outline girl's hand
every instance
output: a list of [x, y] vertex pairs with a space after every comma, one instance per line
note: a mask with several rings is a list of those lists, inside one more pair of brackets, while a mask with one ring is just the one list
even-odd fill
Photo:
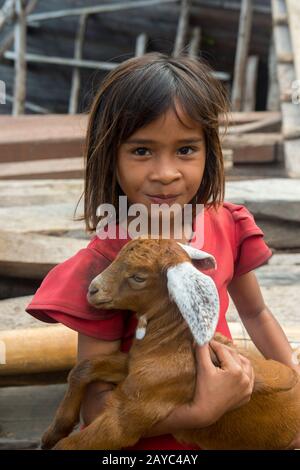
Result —
[[196, 386], [193, 401], [180, 407], [180, 414], [182, 421], [182, 428], [201, 427], [207, 426], [217, 421], [226, 412], [239, 407], [245, 404], [250, 400], [253, 389], [254, 381], [254, 372], [249, 360], [240, 355], [235, 351], [228, 347], [213, 340], [210, 345], [217, 356], [220, 363], [220, 368], [215, 366], [211, 359], [208, 345], [202, 346], [196, 346], [197, 372]]

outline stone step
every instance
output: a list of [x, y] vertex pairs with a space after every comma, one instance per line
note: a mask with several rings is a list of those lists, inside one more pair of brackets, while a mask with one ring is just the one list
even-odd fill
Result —
[[237, 204], [243, 204], [256, 216], [263, 218], [272, 218], [294, 222], [300, 222], [300, 179], [276, 178], [261, 179], [246, 181], [229, 181], [226, 185], [225, 199]]
[[33, 440], [40, 439], [42, 434], [47, 428], [51, 422], [58, 406], [66, 390], [66, 384], [59, 384], [55, 385], [41, 386], [7, 387], [0, 388], [0, 439], [7, 439], [14, 440], [25, 439]]

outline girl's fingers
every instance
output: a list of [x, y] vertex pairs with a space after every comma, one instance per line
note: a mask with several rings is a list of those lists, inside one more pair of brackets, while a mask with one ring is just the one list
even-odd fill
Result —
[[249, 360], [240, 354], [239, 354], [237, 350], [231, 347], [218, 342], [214, 340], [212, 340], [211, 343], [216, 344], [221, 344], [223, 348], [227, 350], [232, 356], [238, 364], [242, 367], [244, 367], [248, 362], [249, 364]]
[[240, 362], [240, 360], [237, 361], [231, 352], [227, 347], [222, 344], [215, 341], [211, 341], [210, 344], [216, 355], [220, 363], [222, 369], [233, 369], [239, 367], [241, 367]]
[[197, 363], [197, 367], [199, 371], [208, 370], [215, 367], [213, 363], [212, 362], [209, 350], [209, 344], [205, 344], [204, 346], [195, 345], [195, 352]]

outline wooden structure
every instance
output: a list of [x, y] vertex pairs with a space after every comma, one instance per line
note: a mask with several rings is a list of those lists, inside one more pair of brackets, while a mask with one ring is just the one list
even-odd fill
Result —
[[[232, 80], [232, 110], [245, 114], [245, 125], [232, 126], [223, 142], [223, 149], [232, 151], [233, 164], [267, 164], [274, 169], [274, 173], [286, 176], [296, 176], [300, 174], [298, 152], [300, 109], [291, 99], [297, 95], [297, 75], [293, 68], [299, 69], [299, 51], [297, 40], [297, 16], [300, 10], [294, 0], [272, 0], [272, 10], [267, 1], [241, 0], [239, 5], [233, 1], [177, 0], [121, 0], [105, 5], [93, 1], [93, 5], [74, 8], [35, 12], [40, 3], [35, 0], [31, 0], [25, 4], [24, 0], [7, 0], [2, 10], [0, 29], [7, 23], [10, 28], [0, 44], [0, 57], [13, 61], [15, 68], [14, 96], [8, 95], [6, 100], [13, 102], [12, 111], [14, 115], [24, 114], [25, 110], [50, 115], [49, 109], [26, 97], [26, 70], [35, 64], [45, 64], [51, 69], [63, 67], [71, 69], [69, 88], [68, 113], [78, 114], [82, 81], [86, 71], [93, 69], [106, 73], [119, 65], [113, 60], [94, 60], [86, 57], [85, 48], [91, 22], [102, 18], [112, 20], [112, 14], [118, 12], [131, 15], [138, 12], [145, 16], [145, 21], [151, 10], [165, 18], [167, 10], [173, 23], [172, 53], [175, 57], [183, 53], [196, 57], [208, 49], [205, 27], [198, 21], [202, 18], [215, 18], [210, 27], [218, 26], [218, 33], [214, 29], [214, 35], [219, 34], [221, 23], [224, 16], [224, 28], [230, 45], [233, 41], [234, 59], [231, 72], [224, 64], [224, 69], [214, 73], [229, 88]], [[39, 159], [50, 158], [49, 162], [18, 164], [19, 160], [26, 160], [19, 151], [17, 157], [9, 157], [8, 146], [1, 158], [2, 178], [73, 177], [82, 177], [82, 165], [77, 158], [81, 156], [83, 139], [79, 136], [81, 145], [63, 148], [58, 142], [56, 152], [51, 152], [52, 146], [39, 152]], [[30, 29], [35, 28], [38, 33], [42, 25], [62, 22], [70, 18], [77, 22], [73, 46], [73, 57], [62, 57], [50, 54], [32, 53], [26, 46]], [[256, 109], [259, 77], [259, 68], [266, 59], [265, 51], [269, 48], [269, 76], [268, 108], [271, 112], [280, 111], [280, 120], [269, 124], [259, 117], [264, 115], [258, 113], [256, 123], [247, 122], [247, 116]], [[148, 25], [146, 21], [144, 31], [139, 30], [133, 45], [133, 54], [139, 56], [151, 49]], [[263, 21], [261, 30], [268, 30], [271, 39], [273, 22], [274, 40], [269, 43], [267, 37], [263, 40], [258, 27], [253, 35], [253, 24], [258, 25]], [[258, 37], [265, 48], [264, 55], [255, 43]], [[35, 148], [37, 154], [39, 146], [28, 143], [28, 147]], [[229, 22], [235, 20], [235, 30]], [[14, 50], [8, 50], [14, 41]], [[221, 47], [220, 39], [217, 47]]]
[[300, 176], [300, 154], [299, 150], [300, 146], [300, 46], [300, 3], [296, 0], [272, 0], [272, 8], [274, 39], [278, 82], [279, 87], [280, 105], [282, 116], [282, 132], [284, 140], [284, 155], [287, 172], [289, 176]]

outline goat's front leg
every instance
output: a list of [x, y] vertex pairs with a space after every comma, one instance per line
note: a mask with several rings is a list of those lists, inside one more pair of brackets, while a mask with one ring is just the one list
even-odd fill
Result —
[[68, 377], [69, 386], [63, 399], [59, 406], [53, 421], [42, 437], [41, 443], [42, 449], [50, 449], [59, 441], [70, 433], [79, 420], [81, 404], [87, 385], [96, 381], [100, 381], [118, 383], [125, 379], [127, 372], [127, 365], [128, 355], [121, 352], [116, 353], [98, 358], [87, 359], [80, 362], [72, 369]]
[[136, 391], [129, 395], [125, 390], [124, 381], [113, 390], [108, 398], [106, 407], [102, 414], [98, 417], [87, 427], [83, 430], [59, 441], [53, 450], [110, 450], [119, 449], [133, 445], [157, 422], [167, 417], [170, 412], [174, 409], [176, 405], [170, 397], [170, 392], [167, 386], [165, 391], [161, 389], [159, 395], [155, 389], [149, 389], [146, 396], [143, 392]]

